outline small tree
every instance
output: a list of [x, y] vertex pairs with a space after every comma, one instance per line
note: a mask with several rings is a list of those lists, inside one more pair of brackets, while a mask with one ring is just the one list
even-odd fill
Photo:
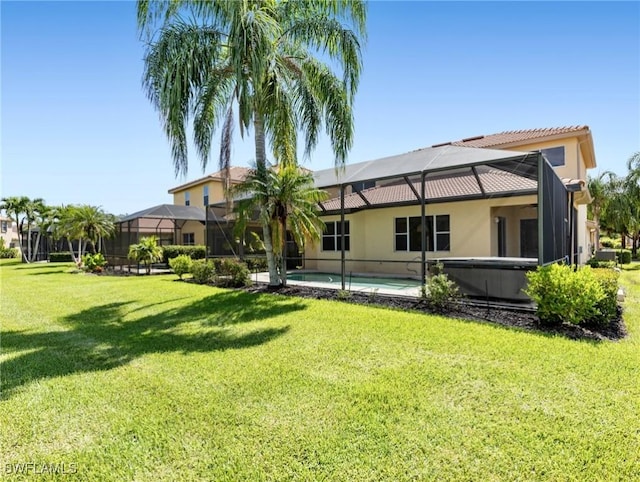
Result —
[[140, 243], [131, 245], [129, 249], [128, 258], [137, 262], [145, 264], [147, 274], [151, 274], [151, 265], [156, 262], [160, 261], [162, 258], [162, 249], [158, 244], [157, 236], [150, 236], [148, 237], [144, 237], [140, 239]]
[[184, 254], [168, 260], [168, 262], [170, 267], [176, 275], [178, 275], [180, 280], [182, 280], [184, 275], [190, 273], [192, 267], [193, 261], [189, 255]]

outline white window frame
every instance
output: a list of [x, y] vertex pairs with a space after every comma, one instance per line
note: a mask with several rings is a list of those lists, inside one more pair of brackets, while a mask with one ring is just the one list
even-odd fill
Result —
[[185, 206], [189, 206], [190, 204], [190, 193], [189, 191], [185, 191], [184, 196]]
[[209, 202], [209, 186], [204, 186], [203, 189], [203, 204], [205, 207], [208, 206]]

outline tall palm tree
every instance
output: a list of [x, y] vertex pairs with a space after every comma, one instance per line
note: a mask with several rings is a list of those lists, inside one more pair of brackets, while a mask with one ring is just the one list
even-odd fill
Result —
[[27, 237], [26, 245], [27, 249], [26, 258], [29, 263], [35, 260], [35, 254], [33, 249], [32, 232], [36, 221], [39, 217], [40, 213], [44, 212], [46, 208], [44, 200], [40, 198], [35, 198], [27, 202], [24, 207], [24, 216], [21, 222], [20, 230], [24, 233], [24, 226], [26, 223]]
[[[304, 133], [305, 154], [309, 154], [316, 146], [323, 123], [330, 138], [337, 166], [342, 166], [353, 143], [353, 125], [352, 104], [359, 80], [361, 68], [360, 39], [365, 37], [366, 4], [361, 0], [345, 1], [225, 0], [154, 2], [138, 0], [138, 21], [140, 29], [149, 32], [156, 23], [161, 22], [161, 29], [151, 39], [145, 58], [144, 84], [149, 98], [160, 114], [171, 147], [176, 174], [186, 173], [188, 165], [186, 127], [192, 119], [194, 143], [204, 169], [209, 158], [212, 136], [221, 123], [220, 169], [227, 172], [230, 165], [234, 120], [237, 114], [241, 137], [253, 129], [256, 167], [267, 166], [267, 138], [278, 163], [297, 163], [297, 143], [298, 129]], [[263, 223], [263, 234], [270, 274], [275, 273], [270, 226]], [[339, 65], [341, 80], [332, 70], [328, 63]], [[185, 21], [179, 14], [189, 12], [193, 20]], [[330, 62], [324, 63], [316, 58], [317, 52]], [[271, 277], [270, 285], [277, 281]]]
[[16, 223], [16, 226], [18, 230], [18, 235], [19, 239], [22, 262], [27, 262], [27, 258], [23, 248], [23, 233], [21, 227], [21, 215], [25, 214], [26, 207], [30, 200], [27, 196], [12, 196], [2, 198], [2, 204], [0, 204], [0, 210], [4, 210], [9, 218]]
[[318, 214], [318, 203], [327, 198], [327, 193], [315, 187], [312, 174], [293, 164], [271, 167], [257, 166], [255, 170], [251, 171], [244, 181], [233, 188], [233, 193], [239, 196], [249, 196], [238, 203], [238, 229], [243, 230], [252, 214], [257, 210], [263, 225], [268, 224], [272, 233], [274, 265], [277, 273], [270, 273], [270, 278], [275, 277], [279, 284], [286, 285], [286, 246], [287, 232], [291, 233], [299, 249], [304, 250], [305, 245], [319, 241], [325, 226]]

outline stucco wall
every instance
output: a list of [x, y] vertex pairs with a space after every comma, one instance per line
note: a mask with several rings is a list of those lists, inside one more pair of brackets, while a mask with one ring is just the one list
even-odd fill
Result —
[[[497, 230], [494, 218], [498, 214], [507, 218], [508, 236], [508, 256], [519, 256], [520, 243], [519, 238], [519, 220], [529, 217], [536, 217], [536, 209], [529, 207], [538, 200], [535, 195], [505, 198], [433, 204], [427, 206], [426, 215], [450, 215], [450, 251], [427, 252], [428, 259], [445, 257], [497, 256]], [[419, 271], [419, 263], [408, 263], [420, 260], [421, 255], [420, 251], [395, 251], [395, 217], [420, 216], [420, 206], [399, 207], [364, 210], [344, 217], [350, 222], [350, 249], [345, 257], [350, 260], [368, 260], [366, 261], [348, 261], [346, 271], [377, 273], [390, 273], [406, 275], [416, 275]], [[305, 268], [333, 272], [340, 271], [340, 251], [323, 251], [321, 243], [314, 247], [308, 247], [305, 254]], [[335, 215], [322, 217], [324, 221], [339, 221], [340, 216]], [[326, 258], [331, 260], [314, 261], [309, 258]]]

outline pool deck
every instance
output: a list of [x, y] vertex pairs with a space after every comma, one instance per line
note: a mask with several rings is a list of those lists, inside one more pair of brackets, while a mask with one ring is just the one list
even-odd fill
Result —
[[[354, 285], [349, 286], [348, 279], [345, 288], [348, 291], [356, 293], [363, 293], [368, 294], [373, 293], [387, 295], [409, 297], [413, 298], [420, 297], [420, 287], [409, 287], [400, 289], [385, 287], [366, 287]], [[341, 286], [335, 284], [319, 282], [301, 281], [287, 279], [287, 285], [292, 286], [296, 285], [313, 287], [336, 290], [342, 290]], [[251, 277], [254, 282], [265, 283], [269, 283], [269, 275], [267, 271], [262, 273], [252, 274]]]

